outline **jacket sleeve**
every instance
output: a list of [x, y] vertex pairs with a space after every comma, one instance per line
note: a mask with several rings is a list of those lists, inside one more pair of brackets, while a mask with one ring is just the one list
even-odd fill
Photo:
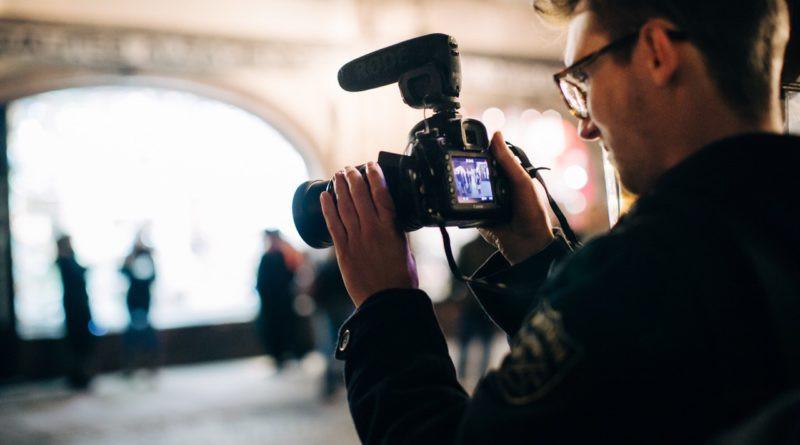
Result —
[[475, 273], [472, 278], [477, 280], [470, 283], [470, 287], [486, 314], [511, 338], [520, 328], [525, 317], [538, 303], [536, 296], [541, 286], [559, 263], [572, 252], [573, 248], [560, 232], [556, 232], [556, 238], [542, 251], [518, 264], [511, 266], [501, 253], [497, 252], [484, 263]]
[[349, 406], [359, 437], [363, 443], [394, 443], [401, 438], [405, 443], [417, 440], [421, 443], [452, 443], [469, 397], [457, 380], [444, 337], [436, 319], [430, 299], [421, 290], [393, 289], [374, 294], [341, 326], [336, 356], [346, 361], [345, 372]]

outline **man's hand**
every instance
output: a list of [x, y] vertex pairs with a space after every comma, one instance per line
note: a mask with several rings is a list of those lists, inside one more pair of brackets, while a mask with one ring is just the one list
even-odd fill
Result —
[[535, 183], [507, 146], [500, 132], [495, 132], [491, 142], [491, 151], [510, 180], [512, 191], [512, 219], [507, 223], [479, 229], [482, 236], [490, 243], [496, 246], [504, 256], [512, 265], [520, 262], [541, 251], [554, 239], [552, 223], [547, 212], [547, 203], [544, 192], [539, 184]]
[[418, 282], [415, 262], [405, 234], [396, 229], [394, 204], [386, 186], [382, 171], [376, 163], [370, 161], [365, 169], [369, 186], [360, 172], [351, 166], [334, 175], [334, 189], [337, 201], [335, 205], [332, 194], [324, 191], [320, 197], [324, 217], [333, 241], [336, 254], [346, 287], [354, 304], [357, 308], [370, 296], [382, 290], [393, 288], [417, 288]]

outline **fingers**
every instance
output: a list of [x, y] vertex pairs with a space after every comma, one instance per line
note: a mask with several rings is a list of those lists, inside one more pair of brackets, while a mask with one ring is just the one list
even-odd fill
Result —
[[508, 176], [513, 185], [518, 186], [524, 185], [529, 186], [531, 182], [531, 178], [507, 146], [502, 135], [499, 131], [494, 133], [491, 143], [491, 150], [493, 154], [502, 168]]
[[349, 166], [345, 168], [345, 175], [350, 192], [359, 221], [362, 227], [367, 224], [376, 217], [376, 212], [366, 183], [361, 173], [354, 167]]
[[334, 189], [336, 194], [338, 211], [339, 216], [345, 228], [348, 233], [354, 233], [360, 230], [359, 220], [348, 185], [347, 180], [343, 171], [339, 171], [334, 176]]
[[392, 222], [395, 217], [395, 209], [392, 197], [388, 191], [383, 173], [381, 168], [377, 163], [369, 162], [366, 169], [368, 179], [374, 207], [379, 219], [384, 222]]
[[322, 210], [326, 225], [335, 245], [340, 245], [346, 243], [347, 237], [346, 230], [341, 220], [332, 195], [326, 191], [320, 194], [320, 201]]

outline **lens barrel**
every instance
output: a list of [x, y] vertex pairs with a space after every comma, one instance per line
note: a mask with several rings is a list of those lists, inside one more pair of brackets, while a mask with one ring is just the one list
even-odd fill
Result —
[[[416, 210], [414, 196], [417, 187], [414, 182], [401, 172], [415, 170], [413, 161], [410, 157], [388, 152], [380, 151], [378, 158], [378, 164], [383, 172], [387, 187], [395, 205], [397, 227], [405, 232], [413, 231], [423, 227]], [[333, 242], [324, 219], [320, 203], [320, 194], [326, 190], [333, 192], [332, 180], [313, 180], [300, 184], [296, 190], [292, 202], [293, 219], [298, 232], [303, 240], [312, 248], [325, 248], [333, 246]], [[366, 178], [366, 163], [355, 167]]]
[[297, 188], [293, 198], [292, 207], [294, 222], [300, 236], [308, 245], [314, 248], [325, 248], [333, 245], [332, 239], [325, 223], [320, 203], [320, 195], [329, 187], [330, 181], [316, 180], [303, 183]]

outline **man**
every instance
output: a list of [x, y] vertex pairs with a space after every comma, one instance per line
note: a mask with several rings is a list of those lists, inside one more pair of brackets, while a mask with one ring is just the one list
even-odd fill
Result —
[[265, 230], [264, 234], [265, 250], [259, 262], [256, 280], [256, 289], [261, 301], [259, 317], [257, 322], [265, 352], [274, 358], [276, 370], [281, 371], [287, 359], [295, 354], [295, 341], [298, 328], [297, 316], [293, 307], [295, 274], [300, 264], [299, 254], [283, 239], [281, 233], [277, 230]]
[[623, 184], [641, 197], [635, 207], [608, 233], [567, 256], [570, 246], [554, 233], [541, 195], [496, 133], [491, 148], [513, 183], [514, 218], [507, 224], [482, 230], [499, 250], [475, 275], [510, 288], [505, 294], [476, 286], [473, 290], [496, 323], [512, 337], [511, 351], [498, 370], [489, 373], [470, 398], [458, 384], [428, 297], [418, 289], [413, 257], [404, 236], [393, 228], [394, 209], [378, 166], [369, 164], [365, 179], [352, 167], [334, 176], [338, 208], [328, 192], [320, 198], [348, 290], [357, 310], [340, 331], [339, 356], [345, 360], [350, 409], [363, 442], [472, 443], [699, 443], [740, 423], [766, 403], [798, 383], [797, 358], [787, 346], [798, 334], [800, 323], [777, 322], [782, 314], [772, 303], [796, 304], [800, 287], [798, 203], [800, 140], [782, 135], [778, 92], [782, 57], [789, 32], [784, 0], [722, 1], [718, 0], [537, 0], [533, 5], [541, 14], [570, 21], [564, 71], [555, 76], [572, 112], [580, 119], [580, 136], [601, 141], [614, 158]]
[[92, 378], [90, 370], [91, 355], [94, 348], [94, 337], [90, 330], [92, 319], [89, 298], [86, 287], [86, 276], [87, 268], [78, 263], [71, 241], [71, 236], [63, 235], [56, 240], [57, 252], [56, 265], [60, 272], [63, 295], [63, 303], [66, 339], [70, 357], [68, 381], [70, 386], [76, 389], [84, 390], [88, 388]]
[[140, 367], [146, 366], [151, 372], [155, 372], [158, 364], [158, 352], [159, 348], [157, 334], [150, 322], [149, 313], [151, 308], [152, 292], [152, 286], [156, 279], [156, 268], [153, 256], [153, 249], [144, 242], [144, 231], [138, 231], [132, 249], [126, 257], [120, 271], [130, 283], [126, 295], [126, 305], [129, 316], [129, 323], [128, 328], [123, 337], [125, 370], [130, 377]]
[[[492, 346], [492, 342], [497, 333], [497, 329], [489, 320], [485, 312], [477, 301], [473, 297], [467, 285], [453, 276], [451, 280], [451, 288], [449, 299], [459, 307], [458, 330], [458, 363], [457, 372], [462, 382], [466, 382], [472, 374], [467, 372], [470, 352], [470, 346], [474, 339], [478, 341], [480, 361], [475, 374], [482, 377], [488, 368]], [[477, 236], [462, 247], [458, 253], [457, 264], [461, 273], [472, 274], [496, 251], [482, 237]]]
[[326, 339], [320, 348], [327, 356], [326, 368], [323, 376], [321, 393], [323, 401], [332, 401], [337, 391], [343, 384], [342, 374], [343, 370], [342, 363], [334, 358], [334, 352], [337, 345], [337, 331], [350, 315], [352, 308], [347, 292], [335, 255], [331, 251], [330, 254], [317, 268], [310, 293], [321, 315], [323, 315], [325, 328], [323, 337]]

